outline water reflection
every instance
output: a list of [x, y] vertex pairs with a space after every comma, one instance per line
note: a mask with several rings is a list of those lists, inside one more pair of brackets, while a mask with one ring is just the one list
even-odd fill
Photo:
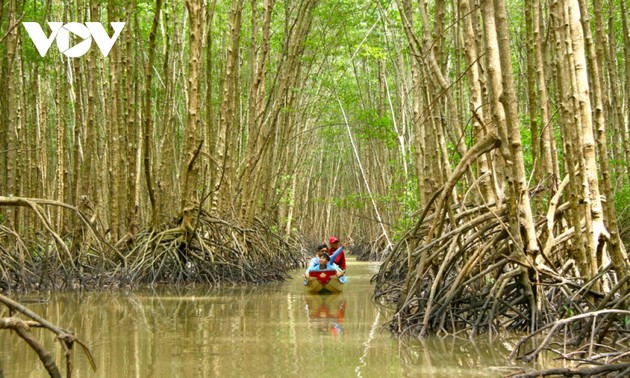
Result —
[[507, 342], [493, 341], [486, 339], [480, 339], [472, 340], [467, 338], [449, 337], [431, 337], [420, 340], [401, 341], [400, 354], [402, 363], [408, 376], [436, 377], [466, 377], [470, 376], [481, 377], [493, 377], [504, 376], [513, 371], [507, 364], [506, 357], [510, 352]]
[[305, 296], [306, 306], [306, 310], [309, 320], [317, 324], [319, 329], [324, 332], [329, 332], [334, 336], [341, 336], [344, 332], [342, 325], [344, 320], [347, 305], [345, 299], [342, 294], [316, 295], [311, 295]]
[[[349, 261], [348, 272], [350, 282], [343, 293], [324, 296], [307, 294], [302, 283], [302, 271], [296, 271], [293, 279], [283, 283], [247, 288], [186, 288], [164, 287], [149, 291], [101, 293], [57, 293], [50, 295], [49, 302], [28, 304], [31, 309], [51, 321], [75, 332], [91, 348], [99, 371], [92, 372], [84, 355], [78, 350], [74, 351], [75, 365], [74, 377], [302, 377], [338, 376], [343, 377], [464, 377], [472, 375], [502, 376], [494, 367], [504, 365], [507, 348], [489, 343], [477, 344], [457, 339], [433, 339], [403, 343], [393, 338], [382, 326], [389, 317], [388, 309], [377, 306], [371, 301], [372, 287], [369, 280], [378, 267], [374, 264]], [[0, 330], [0, 365], [6, 377], [41, 377], [46, 375], [34, 352], [13, 334]], [[56, 357], [57, 363], [62, 366], [63, 351], [50, 335], [35, 329], [33, 333]], [[8, 316], [6, 310], [0, 307], [0, 316]]]

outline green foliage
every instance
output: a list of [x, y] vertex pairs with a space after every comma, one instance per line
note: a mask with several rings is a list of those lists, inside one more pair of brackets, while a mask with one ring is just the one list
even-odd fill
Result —
[[[140, 35], [142, 36], [142, 40], [149, 41], [149, 36], [153, 21], [155, 10], [155, 6], [154, 2], [139, 2], [136, 7], [137, 16], [139, 20], [138, 24], [139, 30]], [[156, 41], [161, 37], [159, 31], [156, 36]]]
[[[630, 198], [630, 185], [626, 184], [618, 185], [615, 191], [614, 195], [614, 199], [615, 209], [619, 217], [623, 219], [630, 218], [629, 210]], [[623, 181], [623, 177], [621, 180]]]
[[[56, 21], [47, 16], [45, 6], [40, 2], [36, 1], [34, 2], [26, 2], [24, 5], [24, 13], [23, 22], [37, 22], [41, 25], [42, 29], [46, 35], [50, 34], [51, 30], [46, 22], [51, 21]], [[45, 60], [39, 54], [34, 44], [30, 39], [26, 30], [22, 25], [18, 26], [18, 31], [21, 35], [23, 40], [22, 47], [22, 59], [30, 64], [36, 62]], [[57, 50], [54, 44], [50, 48], [49, 53], [52, 53]]]
[[419, 204], [417, 180], [415, 178], [406, 180], [402, 176], [402, 171], [398, 175], [402, 178], [399, 180], [395, 180], [392, 186], [392, 192], [396, 193], [396, 195], [390, 206], [400, 210], [396, 212], [404, 215], [397, 217], [391, 227], [392, 231], [392, 238], [396, 240], [400, 239], [407, 231], [415, 225], [416, 219], [410, 215], [419, 208]]
[[382, 47], [380, 46], [373, 46], [366, 44], [364, 44], [361, 48], [360, 56], [366, 58], [368, 58], [377, 60], [386, 58], [388, 55], [387, 51]]
[[380, 117], [375, 109], [356, 110], [356, 117], [357, 137], [367, 140], [376, 139], [384, 142], [389, 148], [395, 148], [397, 143], [396, 138], [396, 133], [394, 132], [392, 119], [386, 116]]
[[571, 307], [567, 305], [563, 305], [563, 307], [565, 311], [567, 317], [572, 317], [574, 314], [574, 312], [572, 308]]
[[[399, 240], [415, 223], [415, 218], [410, 215], [418, 209], [418, 196], [417, 179], [412, 179], [406, 180], [402, 179], [402, 172], [397, 172], [398, 179], [392, 180], [391, 185], [387, 193], [372, 193], [372, 197], [376, 203], [382, 214], [392, 213], [397, 215], [392, 219], [385, 219], [391, 232], [391, 236], [393, 240]], [[357, 214], [371, 214], [368, 216], [376, 218], [373, 214], [372, 200], [366, 192], [351, 191], [346, 194], [333, 197], [315, 199], [314, 202], [319, 203], [325, 203], [333, 205], [336, 211], [352, 211]]]
[[335, 198], [332, 199], [332, 203], [339, 208], [352, 209], [361, 209], [367, 204], [369, 200], [368, 196], [364, 193], [353, 192], [343, 197]]
[[278, 183], [278, 186], [275, 191], [277, 196], [280, 196], [279, 202], [285, 204], [289, 204], [294, 195], [291, 185], [292, 175], [282, 175]]
[[521, 125], [528, 125], [526, 126], [522, 126], [520, 129], [523, 157], [527, 176], [531, 173], [534, 168], [533, 143], [536, 142], [532, 140], [532, 134], [531, 130], [529, 126], [529, 119], [527, 118], [522, 121]]
[[325, 150], [329, 150], [333, 146], [337, 145], [343, 138], [344, 142], [347, 137], [345, 127], [346, 126], [337, 124], [333, 126], [324, 126], [320, 128], [318, 134], [323, 142]]

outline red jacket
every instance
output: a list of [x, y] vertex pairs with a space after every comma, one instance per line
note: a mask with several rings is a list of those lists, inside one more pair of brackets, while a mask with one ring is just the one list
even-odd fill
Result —
[[[345, 271], [346, 269], [345, 251], [341, 253], [333, 262], [338, 265], [341, 269]], [[332, 248], [328, 248], [328, 254], [331, 255], [335, 252], [334, 251]]]

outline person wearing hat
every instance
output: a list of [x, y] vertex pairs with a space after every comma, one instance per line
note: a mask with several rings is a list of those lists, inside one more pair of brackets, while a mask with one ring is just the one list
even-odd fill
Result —
[[335, 260], [339, 255], [343, 253], [343, 247], [339, 247], [332, 255], [328, 255], [328, 246], [327, 248], [326, 244], [321, 244], [316, 247], [316, 255], [310, 261], [307, 266], [307, 269], [304, 275], [304, 279], [308, 279], [310, 270], [320, 270], [320, 258], [324, 254], [328, 256], [327, 261]]
[[[329, 238], [330, 249], [329, 247], [328, 252], [328, 253], [331, 257], [339, 248], [344, 248], [344, 246], [339, 247], [339, 244], [340, 240], [335, 236], [333, 236]], [[345, 252], [341, 252], [334, 260], [333, 262], [339, 266], [344, 272], [346, 271], [346, 267]]]

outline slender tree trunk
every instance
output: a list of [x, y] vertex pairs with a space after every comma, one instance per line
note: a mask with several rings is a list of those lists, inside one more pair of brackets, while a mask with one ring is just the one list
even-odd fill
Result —
[[[482, 0], [481, 5], [481, 9], [485, 27], [487, 70], [490, 108], [492, 109], [493, 127], [493, 131], [497, 133], [501, 141], [500, 151], [506, 167], [500, 167], [506, 174], [508, 184], [512, 189], [515, 187], [514, 182], [512, 165], [514, 164], [509, 149], [505, 110], [500, 98], [503, 91], [503, 87], [501, 79], [501, 64], [499, 56], [499, 50], [497, 37], [498, 29], [496, 25], [492, 0]], [[521, 245], [520, 240], [520, 234], [517, 222], [512, 222], [510, 228], [511, 232], [517, 240], [517, 245]], [[516, 206], [516, 199], [512, 196], [509, 208], [511, 219], [517, 219]]]
[[190, 45], [187, 116], [186, 121], [184, 154], [185, 158], [181, 170], [182, 174], [181, 185], [182, 189], [181, 210], [182, 219], [181, 228], [188, 233], [193, 231], [195, 210], [199, 205], [197, 193], [199, 166], [195, 161], [202, 146], [198, 134], [200, 127], [200, 72], [201, 64], [203, 19], [202, 7], [199, 1], [189, 0], [186, 4], [190, 21], [189, 37]]
[[[28, 192], [26, 172], [26, 159], [20, 157], [28, 156], [27, 133], [25, 121], [25, 115], [26, 93], [23, 91], [18, 91], [14, 97], [15, 105], [13, 109], [15, 112], [15, 136], [16, 134], [15, 144], [8, 146], [12, 149], [16, 159], [14, 167], [15, 171], [14, 192], [16, 196], [22, 196]], [[20, 53], [21, 49], [21, 42], [18, 38], [14, 60], [14, 65], [15, 71], [13, 83], [19, 88], [26, 88], [23, 64]], [[24, 213], [21, 209], [16, 208], [14, 215], [15, 224], [16, 228], [22, 232], [30, 232], [25, 230]], [[17, 14], [23, 13], [23, 4], [18, 4]]]
[[[84, 81], [82, 63], [77, 61], [68, 69], [72, 69], [74, 82], [72, 83], [75, 102], [74, 103], [74, 133], [72, 146], [73, 148], [73, 156], [72, 160], [73, 168], [73, 172], [71, 176], [70, 191], [70, 204], [75, 206], [78, 205], [81, 193], [80, 190], [82, 181], [90, 178], [82, 176], [83, 168], [85, 147], [83, 143], [86, 130], [85, 118], [83, 110], [85, 108], [84, 103]], [[72, 229], [79, 224], [72, 224]]]
[[580, 161], [580, 155], [576, 146], [579, 135], [577, 127], [573, 126], [573, 115], [577, 113], [571, 100], [570, 65], [568, 59], [569, 54], [565, 46], [569, 46], [567, 33], [567, 29], [561, 4], [556, 1], [551, 6], [552, 25], [555, 35], [554, 42], [558, 48], [556, 63], [555, 79], [561, 101], [559, 103], [559, 121], [563, 142], [565, 169], [569, 176], [569, 199], [571, 206], [569, 213], [570, 223], [574, 229], [573, 239], [576, 249], [576, 257], [578, 269], [584, 277], [588, 275], [588, 263], [587, 248], [583, 240], [581, 205], [584, 201], [579, 188], [582, 184], [578, 175], [580, 171], [579, 166], [583, 165]]
[[156, 200], [159, 219], [167, 219], [181, 210], [182, 191], [181, 184], [182, 174], [180, 170], [184, 153], [181, 152], [182, 136], [174, 137], [182, 134], [182, 129], [178, 101], [178, 88], [187, 86], [184, 82], [185, 77], [183, 57], [188, 32], [173, 36], [168, 30], [168, 24], [175, 30], [187, 30], [188, 12], [182, 10], [181, 3], [173, 2], [167, 2], [165, 6], [171, 6], [162, 13], [165, 25], [162, 29], [162, 40], [164, 45], [163, 78], [164, 95], [156, 98], [160, 99], [158, 107], [165, 111], [156, 114], [154, 135], [157, 135], [159, 139], [156, 143], [153, 151], [155, 172], [157, 177], [153, 180], [156, 184]]
[[[505, 171], [507, 176], [509, 195], [507, 207], [510, 221], [510, 233], [515, 245], [513, 251], [516, 257], [523, 265], [520, 274], [519, 282], [527, 299], [530, 312], [530, 326], [532, 331], [536, 328], [537, 320], [537, 310], [528, 271], [524, 251], [534, 257], [538, 250], [532, 218], [528, 190], [526, 184], [517, 115], [509, 46], [504, 4], [502, 0], [495, 1], [494, 7], [491, 0], [482, 0], [482, 13], [485, 25], [488, 63], [487, 71], [490, 93], [490, 103], [493, 110], [493, 118], [497, 128], [500, 141], [500, 150], [507, 167]], [[524, 241], [521, 234], [521, 227], [525, 230]]]
[[[255, 201], [256, 188], [249, 184], [253, 176], [257, 157], [259, 137], [263, 123], [263, 103], [265, 92], [265, 75], [267, 68], [266, 64], [269, 52], [270, 33], [273, 9], [275, 4], [275, 0], [266, 0], [263, 4], [263, 12], [262, 33], [260, 47], [256, 42], [258, 30], [258, 14], [252, 10], [252, 35], [250, 45], [250, 72], [252, 79], [249, 96], [247, 142], [245, 153], [245, 164], [238, 184], [240, 189], [236, 192], [242, 193], [240, 215], [247, 223], [251, 222], [252, 209]], [[253, 0], [251, 8], [255, 9], [257, 1]]]
[[[581, 151], [584, 157], [584, 170], [583, 174], [586, 180], [585, 196], [588, 206], [586, 210], [590, 216], [592, 224], [587, 223], [586, 227], [588, 234], [587, 243], [589, 247], [591, 278], [595, 275], [598, 269], [596, 253], [599, 244], [603, 238], [609, 238], [608, 232], [604, 224], [604, 216], [599, 189], [599, 182], [595, 140], [593, 131], [594, 125], [586, 60], [584, 36], [580, 18], [581, 14], [577, 0], [569, 0], [565, 6], [573, 51], [573, 56], [576, 64], [573, 64], [575, 81], [574, 94], [577, 105], [580, 129], [582, 140]], [[603, 123], [603, 106], [596, 107], [597, 116]], [[595, 96], [601, 101], [601, 93]], [[601, 79], [594, 77], [593, 82]]]
[[[7, 53], [3, 68], [4, 73], [2, 79], [4, 91], [3, 99], [5, 112], [6, 116], [1, 127], [3, 143], [0, 146], [0, 152], [3, 156], [2, 161], [3, 172], [1, 181], [3, 184], [0, 188], [4, 193], [17, 196], [18, 194], [16, 184], [16, 170], [17, 152], [15, 146], [17, 145], [16, 106], [15, 99], [17, 95], [15, 88], [14, 74], [16, 65], [18, 40], [18, 30], [16, 26], [6, 37], [6, 47]], [[8, 4], [8, 28], [12, 27], [16, 24], [17, 6], [17, 0], [10, 0]], [[15, 225], [16, 210], [13, 208], [6, 208], [6, 219], [10, 225]]]
[[124, 211], [126, 223], [125, 238], [129, 238], [138, 233], [138, 218], [140, 209], [139, 196], [140, 179], [138, 169], [139, 157], [141, 153], [140, 134], [140, 126], [137, 120], [137, 114], [136, 95], [138, 91], [138, 65], [134, 58], [133, 39], [139, 39], [136, 21], [137, 11], [136, 2], [128, 2], [125, 14], [132, 15], [127, 18], [127, 31], [121, 35], [124, 48], [123, 52], [124, 80], [122, 88], [124, 98], [122, 104], [124, 115], [123, 129], [125, 130], [126, 139], [123, 143], [127, 170], [125, 180], [128, 184], [124, 186], [126, 190]]
[[[622, 116], [619, 119], [623, 145], [625, 161], [630, 163], [630, 28], [628, 20], [629, 11], [626, 5], [626, 0], [620, 0], [623, 36], [624, 56], [625, 72], [624, 77], [625, 99], [626, 119], [624, 120], [621, 112], [617, 112]], [[630, 180], [630, 164], [626, 164], [626, 180]], [[618, 105], [621, 109], [621, 100]], [[611, 33], [614, 28], [611, 27]]]
[[[551, 178], [550, 183], [546, 186], [552, 190], [557, 189], [558, 181], [560, 174], [557, 159], [555, 161], [556, 152], [554, 140], [553, 125], [550, 119], [549, 112], [549, 100], [542, 45], [541, 36], [541, 27], [540, 23], [541, 17], [540, 12], [541, 6], [538, 0], [533, 0], [532, 5], [533, 40], [534, 46], [538, 101], [538, 105], [540, 108], [540, 127], [541, 149], [540, 158], [542, 162], [541, 166], [544, 175]], [[533, 142], [538, 144], [538, 141]]]
[[[56, 126], [56, 143], [57, 147], [56, 156], [56, 199], [61, 202], [67, 202], [66, 197], [66, 182], [67, 172], [66, 149], [67, 145], [65, 136], [67, 127], [67, 115], [66, 106], [68, 89], [67, 88], [67, 79], [68, 75], [67, 68], [67, 58], [64, 58], [64, 65], [60, 68], [61, 73], [58, 85], [59, 91], [59, 95], [56, 99], [55, 105], [58, 110]], [[55, 225], [57, 229], [64, 229], [65, 225], [63, 218], [63, 211], [56, 209], [55, 220]]]
[[[542, 139], [539, 133], [541, 128], [538, 123], [538, 101], [536, 87], [536, 77], [535, 72], [536, 68], [535, 53], [535, 37], [540, 35], [534, 33], [534, 29], [538, 24], [533, 22], [534, 14], [535, 1], [524, 3], [525, 13], [526, 54], [527, 90], [527, 104], [529, 120], [529, 125], [532, 143], [533, 175], [536, 182], [541, 182], [545, 179], [544, 175], [542, 154], [541, 147], [538, 141]], [[537, 202], [538, 206], [542, 209], [542, 202]]]
[[[299, 59], [302, 55], [304, 48], [304, 42], [310, 30], [312, 19], [312, 12], [316, 4], [315, 0], [304, 0], [296, 5], [297, 13], [292, 28], [287, 30], [286, 41], [282, 58], [282, 65], [278, 70], [275, 97], [269, 97], [264, 110], [260, 116], [261, 120], [260, 131], [257, 131], [256, 149], [253, 155], [254, 160], [249, 164], [253, 171], [251, 183], [252, 188], [257, 188], [261, 189], [258, 194], [261, 198], [272, 198], [274, 187], [267, 184], [272, 182], [274, 166], [270, 163], [274, 160], [272, 146], [277, 134], [282, 109], [287, 103], [290, 89], [297, 85]], [[255, 197], [248, 194], [249, 205], [247, 205], [245, 220], [252, 219], [254, 213], [259, 210], [254, 201]], [[287, 23], [292, 21], [287, 18]]]
[[[558, 83], [561, 101], [561, 122], [566, 162], [566, 168], [569, 173], [570, 197], [572, 207], [571, 216], [572, 224], [575, 230], [574, 238], [578, 251], [578, 265], [581, 276], [592, 277], [595, 262], [594, 253], [595, 242], [592, 237], [593, 231], [592, 212], [590, 211], [589, 184], [586, 169], [585, 140], [589, 137], [584, 135], [585, 121], [591, 126], [591, 122], [584, 119], [584, 94], [580, 92], [578, 81], [582, 73], [574, 68], [579, 61], [584, 59], [581, 29], [579, 22], [579, 10], [576, 3], [569, 1], [553, 3], [552, 14], [555, 19], [556, 35], [556, 42], [560, 47], [558, 63]], [[585, 70], [585, 65], [579, 69]], [[592, 130], [590, 134], [592, 141]], [[590, 108], [590, 100], [588, 106]]]
[[156, 37], [160, 16], [162, 4], [162, 0], [156, 0], [156, 7], [151, 30], [149, 35], [148, 58], [145, 70], [145, 79], [143, 115], [143, 145], [142, 150], [145, 181], [150, 204], [151, 223], [150, 221], [151, 230], [156, 230], [158, 226], [158, 205], [153, 186], [151, 157], [152, 149], [151, 138], [154, 136], [152, 124], [153, 120], [152, 113], [153, 109], [152, 98], [152, 83], [156, 45]]
[[[71, 59], [67, 61], [69, 76], [73, 80], [68, 80], [70, 87], [72, 110], [74, 120], [72, 128], [73, 134], [70, 138], [69, 145], [72, 154], [69, 160], [71, 167], [71, 171], [69, 175], [68, 187], [69, 193], [68, 195], [69, 203], [75, 206], [77, 205], [80, 193], [80, 183], [82, 180], [83, 153], [84, 149], [83, 142], [83, 136], [85, 133], [85, 119], [83, 111], [84, 107], [83, 98], [84, 95], [83, 60]], [[71, 18], [76, 19], [87, 12], [81, 2], [76, 2], [71, 13]], [[78, 224], [75, 224], [73, 219], [69, 219], [71, 232], [76, 233]]]
[[495, 8], [497, 24], [499, 55], [501, 67], [503, 90], [499, 99], [503, 105], [505, 110], [508, 141], [513, 162], [514, 175], [515, 181], [513, 191], [519, 207], [520, 222], [525, 231], [525, 249], [529, 255], [536, 256], [539, 250], [536, 235], [535, 225], [533, 217], [523, 154], [517, 105], [516, 91], [514, 83], [514, 77], [511, 58], [512, 54], [509, 43], [509, 32], [507, 26], [507, 15], [504, 0], [495, 0]]
[[[215, 65], [220, 65], [215, 63], [213, 59], [214, 49], [214, 40], [216, 35], [220, 35], [214, 31], [213, 23], [215, 16], [216, 0], [211, 0], [206, 9], [205, 34], [205, 66], [204, 70], [205, 82], [205, 102], [204, 106], [205, 110], [205, 134], [204, 149], [206, 156], [210, 156], [214, 157], [217, 153], [216, 149], [217, 139], [217, 123], [215, 117], [215, 106], [214, 102], [215, 90]], [[215, 190], [212, 186], [213, 181], [213, 176], [218, 170], [216, 159], [212, 158], [203, 162], [204, 171], [208, 173], [207, 181], [204, 185], [210, 188], [208, 190]], [[210, 210], [211, 203], [206, 203], [205, 209]]]
[[229, 161], [230, 156], [233, 152], [229, 151], [231, 128], [235, 127], [236, 83], [238, 79], [238, 63], [240, 55], [240, 45], [241, 25], [243, 5], [244, 0], [233, 0], [231, 8], [229, 21], [230, 29], [230, 46], [228, 50], [227, 65], [225, 73], [222, 104], [220, 108], [219, 123], [219, 130], [217, 150], [217, 169], [214, 176], [212, 202], [211, 211], [218, 212], [226, 205], [220, 201], [227, 199], [228, 194], [230, 189], [232, 172], [227, 170], [231, 165]]
[[[429, 18], [427, 12], [427, 4], [426, 0], [422, 0], [417, 3], [423, 26], [423, 34], [422, 38], [424, 58], [427, 62], [427, 67], [430, 73], [435, 86], [441, 90], [446, 102], [444, 118], [451, 118], [448, 116], [460, 114], [452, 97], [450, 86], [440, 67], [440, 63], [436, 57], [436, 50], [439, 48], [433, 44], [432, 39], [429, 33], [428, 25], [430, 25]], [[465, 155], [467, 149], [462, 134], [461, 126], [449, 121], [445, 121], [446, 126], [445, 131], [453, 133], [451, 138], [458, 152], [461, 156]], [[442, 34], [441, 29], [444, 25], [436, 22], [434, 35]], [[440, 13], [439, 6], [440, 1], [438, 1], [436, 7], [438, 7], [438, 14]]]
[[[466, 63], [469, 67], [467, 75], [469, 82], [470, 99], [469, 103], [475, 141], [483, 139], [487, 132], [484, 122], [485, 118], [482, 95], [482, 89], [480, 80], [479, 57], [477, 47], [477, 41], [473, 24], [473, 19], [476, 15], [476, 11], [471, 11], [469, 0], [461, 0], [459, 3], [464, 25], [464, 40], [466, 41], [464, 51]], [[490, 168], [487, 157], [488, 156], [484, 155], [478, 159], [478, 172], [477, 174], [482, 197], [485, 203], [492, 203], [496, 201], [496, 197], [492, 183], [492, 177], [493, 173]]]
[[[77, 205], [80, 210], [86, 213], [90, 210], [95, 211], [94, 203], [97, 197], [95, 191], [95, 184], [97, 175], [95, 172], [95, 163], [98, 159], [96, 121], [97, 102], [96, 101], [96, 92], [98, 73], [96, 64], [97, 54], [96, 49], [90, 49], [85, 57], [87, 70], [90, 74], [85, 77], [85, 94], [86, 98], [85, 103], [84, 119], [85, 129], [85, 142], [83, 152], [83, 168], [82, 172], [87, 176], [80, 180], [78, 187], [79, 197], [81, 199]], [[90, 21], [96, 22], [100, 19], [98, 6], [95, 1], [91, 0], [88, 8]]]
[[34, 156], [33, 161], [36, 167], [35, 179], [38, 185], [34, 197], [41, 198], [48, 195], [47, 189], [48, 175], [48, 168], [47, 149], [44, 148], [46, 144], [46, 127], [48, 120], [46, 108], [47, 101], [44, 100], [44, 92], [40, 78], [38, 65], [36, 72], [35, 87], [36, 85], [34, 103], [35, 101], [34, 136]]
[[[8, 145], [9, 123], [9, 116], [10, 96], [0, 96], [0, 181], [0, 193], [9, 193], [8, 188]], [[8, 93], [9, 80], [10, 66], [11, 61], [8, 58], [9, 56], [8, 51], [6, 55], [0, 57], [0, 89], [1, 93]], [[5, 218], [9, 218], [8, 216], [10, 208], [6, 206], [3, 210], [2, 215]], [[8, 49], [10, 38], [8, 34], [6, 38], [7, 51]], [[0, 14], [4, 12], [0, 9]]]
[[422, 138], [416, 142], [421, 144], [420, 148], [416, 147], [418, 151], [425, 151], [421, 156], [415, 160], [418, 167], [419, 187], [423, 197], [427, 200], [443, 181], [442, 175], [438, 174], [439, 166], [440, 147], [438, 146], [434, 114], [439, 113], [432, 110], [430, 106], [435, 106], [428, 92], [439, 92], [437, 91], [430, 91], [427, 87], [431, 85], [427, 81], [427, 77], [432, 75], [427, 74], [428, 67], [422, 58], [425, 54], [422, 45], [414, 33], [413, 22], [413, 16], [410, 2], [404, 0], [402, 4], [398, 2], [398, 8], [401, 15], [403, 29], [407, 37], [413, 58], [416, 62], [418, 69], [418, 76], [424, 76], [416, 85], [417, 93], [422, 96], [423, 100], [419, 102], [427, 104], [414, 122], [419, 127], [416, 126], [417, 138]]
[[[430, 199], [432, 195], [445, 181], [445, 176], [444, 171], [451, 168], [442, 166], [444, 157], [441, 152], [443, 148], [440, 144], [437, 130], [440, 116], [437, 112], [433, 112], [430, 105], [426, 105], [423, 109], [426, 118], [423, 120], [426, 140], [425, 144], [426, 150], [425, 165], [423, 168], [425, 197]], [[423, 102], [426, 104], [432, 104], [434, 101], [430, 93], [435, 93], [426, 71], [426, 65], [421, 65], [423, 75], [425, 78], [423, 82]]]
[[[107, 183], [109, 187], [109, 212], [108, 216], [110, 235], [111, 240], [115, 242], [119, 240], [122, 225], [121, 222], [121, 202], [122, 176], [124, 170], [120, 145], [121, 131], [119, 109], [119, 91], [120, 87], [119, 66], [119, 51], [115, 46], [109, 54], [109, 84], [107, 100], [108, 105], [107, 110], [108, 149], [109, 154], [108, 167], [108, 178]], [[109, 0], [107, 6], [109, 21], [116, 21], [115, 5]]]
[[[611, 175], [611, 170], [607, 145], [607, 138], [605, 112], [604, 83], [603, 76], [601, 72], [603, 47], [604, 42], [601, 15], [601, 0], [595, 0], [593, 4], [595, 17], [597, 41], [602, 47], [597, 54], [590, 29], [590, 18], [588, 10], [588, 5], [585, 0], [579, 0], [581, 15], [582, 27], [585, 37], [586, 52], [592, 79], [593, 94], [592, 96], [595, 108], [593, 114], [594, 128], [596, 133], [597, 149], [599, 155], [597, 160], [601, 168], [597, 171], [596, 160], [592, 165], [596, 169], [595, 176], [601, 175], [602, 185], [606, 198], [614, 198], [614, 194]], [[614, 205], [614, 201], [606, 201], [598, 206], [603, 206], [604, 227], [609, 233], [609, 253], [612, 258], [614, 267], [622, 280], [627, 274], [626, 258], [622, 250], [622, 242], [619, 237], [619, 233], [617, 221], [617, 215]], [[597, 267], [606, 266], [608, 262], [607, 252], [596, 246], [597, 257]]]

